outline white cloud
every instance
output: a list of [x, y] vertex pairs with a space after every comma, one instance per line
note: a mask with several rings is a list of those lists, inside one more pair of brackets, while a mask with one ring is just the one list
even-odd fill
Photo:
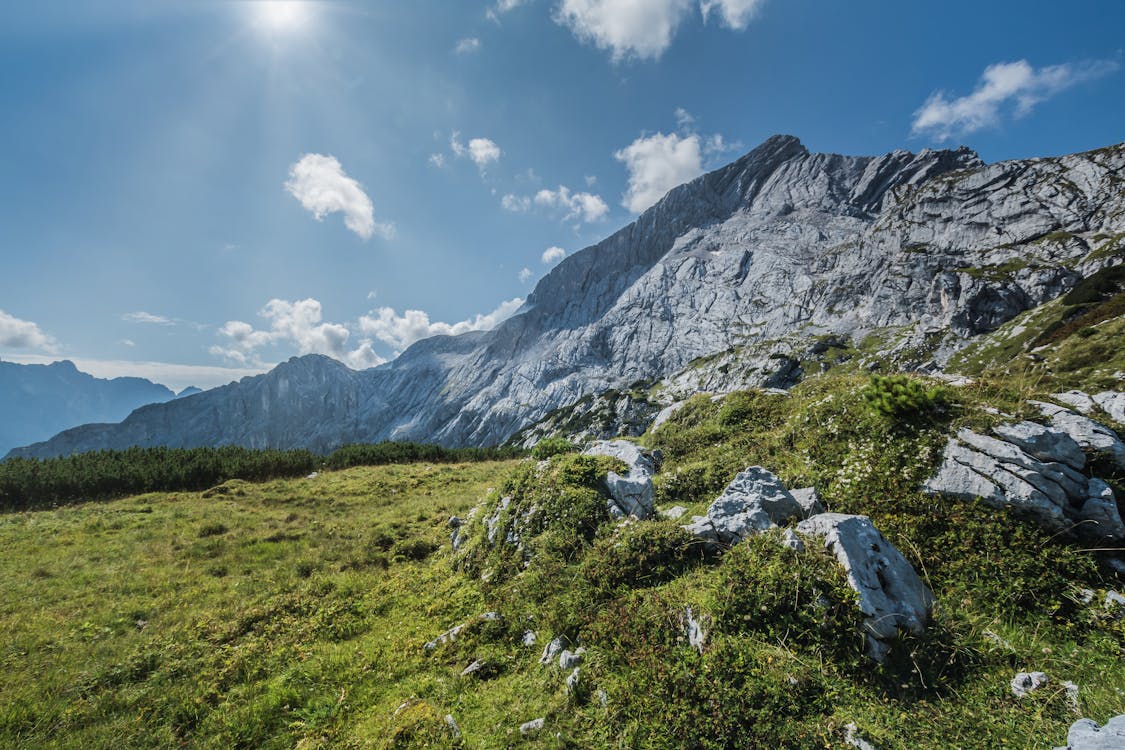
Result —
[[552, 246], [543, 252], [541, 259], [544, 264], [554, 264], [561, 260], [566, 256], [566, 252], [562, 247]]
[[706, 21], [713, 10], [721, 17], [723, 25], [738, 31], [745, 29], [749, 22], [757, 12], [758, 8], [763, 4], [765, 0], [701, 0], [700, 5], [704, 21]]
[[479, 38], [471, 37], [459, 40], [454, 49], [455, 53], [461, 55], [473, 53], [479, 51], [481, 44]]
[[127, 347], [132, 348], [136, 346], [135, 342], [130, 339], [120, 339], [119, 343]]
[[628, 175], [628, 188], [621, 204], [633, 213], [640, 213], [658, 201], [671, 189], [693, 179], [703, 173], [703, 145], [699, 136], [695, 134], [685, 136], [657, 133], [651, 136], [640, 136], [629, 146], [616, 152], [615, 158], [625, 164]]
[[509, 12], [520, 6], [525, 4], [529, 0], [498, 0], [495, 4], [486, 11], [486, 16], [493, 21], [499, 22], [500, 16]]
[[359, 321], [360, 331], [379, 340], [400, 352], [418, 340], [437, 335], [455, 335], [476, 330], [490, 330], [516, 312], [523, 304], [523, 298], [516, 298], [501, 303], [495, 310], [486, 314], [478, 314], [472, 318], [452, 324], [441, 322], [432, 322], [426, 312], [419, 310], [406, 310], [401, 316], [391, 307], [380, 308], [371, 315], [361, 317]]
[[54, 338], [44, 332], [33, 322], [20, 319], [0, 310], [0, 346], [21, 349], [36, 349], [48, 352], [53, 352], [57, 350], [57, 343]]
[[435, 153], [430, 155], [429, 160], [429, 164], [439, 169], [444, 167], [446, 162], [444, 154], [440, 153]]
[[657, 60], [668, 47], [678, 27], [693, 7], [694, 0], [561, 0], [556, 12], [556, 21], [568, 27], [581, 40], [594, 43], [599, 48], [609, 50], [614, 61], [632, 58]]
[[454, 130], [450, 140], [451, 149], [457, 157], [468, 157], [482, 170], [491, 163], [498, 161], [501, 157], [502, 151], [495, 142], [487, 138], [474, 138], [469, 141], [467, 146], [459, 140], [460, 133]]
[[531, 279], [535, 275], [529, 268], [525, 267], [519, 271], [518, 276], [520, 283], [525, 283]]
[[587, 175], [584, 179], [587, 187], [593, 187], [597, 182], [597, 177], [593, 175]]
[[302, 206], [320, 220], [330, 213], [340, 212], [344, 214], [346, 227], [362, 238], [367, 239], [377, 233], [386, 238], [394, 236], [394, 225], [389, 223], [377, 223], [374, 218], [372, 202], [359, 183], [345, 173], [339, 161], [330, 155], [304, 154], [301, 159], [290, 167], [289, 179], [285, 184], [286, 190], [301, 202]]
[[1028, 115], [1037, 104], [1075, 85], [1116, 71], [1119, 66], [1115, 61], [1097, 61], [1078, 63], [1069, 63], [1036, 69], [1025, 60], [995, 64], [986, 68], [972, 94], [950, 100], [944, 91], [935, 92], [914, 114], [912, 131], [915, 135], [928, 134], [941, 141], [963, 134], [998, 125], [1005, 114], [1017, 117]]
[[124, 314], [121, 316], [123, 320], [136, 323], [170, 326], [176, 324], [173, 320], [164, 316], [153, 314], [143, 311], [137, 311]]
[[501, 200], [501, 205], [505, 210], [516, 213], [523, 213], [529, 211], [531, 204], [531, 198], [524, 196], [519, 196], [512, 194], [505, 194]]
[[605, 217], [609, 210], [607, 205], [601, 197], [587, 192], [572, 193], [570, 189], [565, 186], [559, 186], [557, 190], [544, 189], [537, 192], [534, 199], [536, 204], [545, 207], [563, 210], [565, 214], [562, 220], [578, 219], [587, 223], [597, 221]]
[[322, 310], [320, 302], [312, 298], [293, 302], [277, 299], [270, 300], [258, 314], [269, 322], [268, 329], [255, 329], [251, 324], [241, 321], [229, 321], [219, 329], [219, 334], [226, 340], [224, 344], [212, 346], [209, 352], [240, 365], [261, 366], [259, 351], [266, 346], [283, 343], [295, 346], [301, 355], [315, 353], [333, 357], [357, 369], [374, 366], [385, 361], [371, 350], [371, 340], [361, 341], [358, 347], [352, 350], [347, 347], [350, 331], [342, 324], [322, 322]]

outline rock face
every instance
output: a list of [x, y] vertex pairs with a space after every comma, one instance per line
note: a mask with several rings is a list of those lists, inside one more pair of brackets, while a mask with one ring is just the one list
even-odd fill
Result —
[[1049, 421], [1052, 427], [1066, 433], [1085, 450], [1106, 456], [1120, 470], [1125, 470], [1125, 444], [1113, 430], [1089, 418], [1054, 404], [1032, 401], [1032, 405], [1036, 406]]
[[1125, 232], [1125, 195], [1116, 183], [1125, 165], [1125, 145], [1072, 156], [985, 164], [967, 149], [857, 157], [810, 153], [792, 136], [775, 136], [731, 164], [674, 189], [627, 227], [564, 260], [542, 279], [518, 313], [491, 331], [422, 340], [385, 365], [358, 373], [308, 357], [286, 363], [269, 374], [134, 414], [120, 425], [88, 426], [19, 452], [37, 457], [136, 445], [240, 445], [325, 451], [347, 442], [392, 439], [471, 445], [497, 444], [556, 409], [611, 388], [624, 391], [638, 381], [672, 377], [673, 392], [789, 385], [801, 377], [799, 361], [815, 336], [858, 341], [877, 329], [889, 337], [888, 348], [910, 361], [919, 346], [939, 365], [972, 335], [992, 330], [1024, 310], [1059, 296], [1094, 271], [1122, 262], [1123, 251], [1093, 253], [1096, 235]]
[[799, 533], [820, 537], [845, 569], [850, 586], [859, 594], [859, 607], [864, 616], [869, 654], [878, 661], [883, 660], [890, 647], [884, 641], [894, 638], [900, 628], [919, 635], [928, 624], [934, 601], [933, 595], [901, 553], [883, 537], [867, 517], [823, 512], [800, 522], [796, 528]]
[[760, 466], [752, 466], [737, 475], [718, 498], [711, 504], [705, 517], [695, 517], [692, 523], [682, 527], [697, 538], [719, 545], [733, 545], [753, 535], [806, 516], [803, 507], [789, 492], [775, 475]]
[[[1090, 539], [1115, 542], [1125, 538], [1125, 529], [1111, 488], [1104, 481], [1089, 478], [1081, 473], [1087, 460], [1079, 444], [1067, 431], [1030, 422], [995, 427], [996, 438], [983, 436], [964, 428], [948, 442], [938, 474], [923, 484], [924, 491], [972, 500], [978, 498], [990, 506], [1001, 508], [1009, 507], [1052, 531], [1071, 531]], [[1059, 407], [1053, 407], [1079, 420], [1097, 424]]]
[[608, 456], [622, 460], [629, 468], [628, 474], [623, 476], [611, 471], [606, 475], [605, 484], [613, 501], [609, 503], [610, 514], [614, 517], [632, 516], [639, 519], [647, 519], [654, 515], [654, 491], [652, 478], [657, 466], [652, 455], [631, 442], [623, 440], [596, 442], [583, 451], [587, 455]]

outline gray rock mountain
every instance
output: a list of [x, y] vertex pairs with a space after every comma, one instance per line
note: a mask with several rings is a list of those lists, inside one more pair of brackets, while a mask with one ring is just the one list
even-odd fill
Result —
[[564, 260], [542, 279], [519, 312], [492, 331], [421, 340], [387, 365], [358, 373], [317, 356], [288, 361], [270, 373], [175, 402], [139, 410], [119, 425], [83, 427], [15, 453], [41, 457], [104, 447], [237, 444], [327, 450], [350, 441], [421, 440], [453, 445], [496, 444], [555, 409], [613, 388], [624, 390], [639, 380], [669, 379], [668, 398], [701, 389], [720, 391], [749, 386], [785, 386], [801, 376], [798, 359], [818, 340], [876, 341], [906, 363], [940, 365], [975, 334], [990, 331], [1022, 312], [1066, 292], [1080, 280], [1125, 258], [1125, 144], [1082, 154], [985, 165], [968, 149], [855, 157], [811, 153], [793, 136], [775, 136], [733, 163], [676, 188], [624, 229]]
[[141, 378], [129, 377], [102, 380], [79, 370], [72, 362], [64, 360], [47, 365], [29, 365], [0, 361], [0, 455], [17, 446], [46, 439], [64, 429], [91, 422], [114, 422], [122, 419], [139, 406], [171, 400], [175, 394], [166, 387]]

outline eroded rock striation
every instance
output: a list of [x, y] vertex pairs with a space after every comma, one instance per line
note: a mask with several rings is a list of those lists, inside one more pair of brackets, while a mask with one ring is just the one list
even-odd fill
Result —
[[399, 439], [458, 445], [493, 445], [582, 397], [657, 379], [668, 379], [670, 401], [701, 390], [721, 392], [748, 386], [784, 387], [803, 377], [799, 360], [820, 339], [859, 342], [873, 333], [905, 364], [932, 360], [939, 366], [973, 335], [993, 330], [1019, 313], [1065, 293], [1085, 277], [1125, 257], [1125, 242], [1106, 248], [1098, 237], [1125, 237], [1125, 196], [1118, 184], [1125, 165], [1125, 144], [1071, 156], [985, 164], [969, 149], [890, 153], [876, 158], [813, 154], [792, 136], [775, 136], [729, 165], [676, 188], [624, 229], [564, 260], [541, 280], [518, 313], [491, 331], [425, 339], [385, 365], [358, 373], [316, 357], [291, 360], [270, 373], [168, 404], [140, 409], [117, 425], [87, 425], [15, 453], [40, 458], [99, 448], [220, 445], [328, 450], [348, 442]]

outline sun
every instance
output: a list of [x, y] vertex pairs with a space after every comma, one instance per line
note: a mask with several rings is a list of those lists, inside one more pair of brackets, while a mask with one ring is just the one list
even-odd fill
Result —
[[298, 0], [261, 0], [253, 4], [259, 25], [272, 32], [287, 32], [300, 30], [308, 23], [310, 15], [309, 3]]

